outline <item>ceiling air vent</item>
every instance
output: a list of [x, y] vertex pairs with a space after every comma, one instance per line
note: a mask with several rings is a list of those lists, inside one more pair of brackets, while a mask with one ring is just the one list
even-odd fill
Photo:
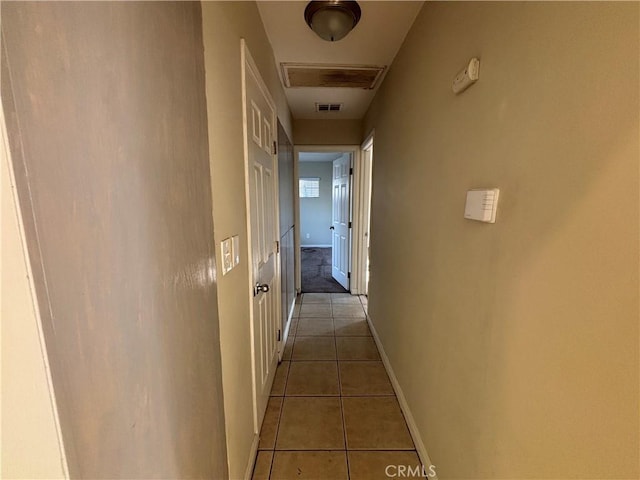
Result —
[[338, 112], [342, 110], [343, 104], [320, 103], [319, 103], [315, 103], [316, 108], [316, 112]]
[[303, 64], [281, 63], [283, 80], [286, 87], [307, 87], [350, 88], [373, 89], [380, 79], [385, 67], [379, 66], [338, 65], [318, 64]]

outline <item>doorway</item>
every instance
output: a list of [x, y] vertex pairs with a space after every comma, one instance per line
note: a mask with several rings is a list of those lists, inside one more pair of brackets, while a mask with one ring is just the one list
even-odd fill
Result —
[[349, 291], [351, 245], [350, 240], [351, 207], [350, 197], [352, 153], [344, 151], [308, 152], [302, 150], [298, 155], [298, 197], [300, 217], [299, 228], [300, 243], [301, 289], [302, 293], [345, 293]]
[[371, 215], [371, 207], [373, 160], [373, 150], [374, 132], [372, 132], [362, 145], [361, 160], [357, 174], [357, 178], [360, 186], [359, 190], [360, 196], [357, 203], [358, 207], [359, 221], [355, 222], [357, 223], [356, 236], [360, 242], [359, 248], [354, 249], [358, 252], [359, 257], [356, 263], [359, 268], [357, 268], [359, 274], [357, 280], [359, 284], [361, 294], [368, 295], [370, 273]]
[[[349, 253], [343, 264], [348, 281], [348, 285], [345, 290], [354, 295], [363, 295], [367, 293], [368, 287], [371, 197], [373, 142], [374, 132], [372, 131], [362, 145], [307, 145], [294, 147], [294, 179], [295, 219], [296, 293], [302, 293], [302, 256], [303, 240], [313, 240], [311, 233], [304, 230], [301, 217], [300, 178], [304, 177], [305, 165], [306, 160], [300, 161], [301, 157], [314, 161], [323, 160], [332, 163], [332, 177], [341, 176], [341, 185], [348, 186], [346, 208], [344, 217], [347, 235], [341, 241], [347, 245], [343, 251]], [[339, 217], [333, 217], [333, 198], [336, 191], [334, 185], [336, 178], [332, 178], [331, 183], [332, 192], [331, 223], [327, 226], [327, 216], [320, 224], [334, 234]], [[338, 237], [334, 235], [328, 243], [317, 243], [326, 247], [309, 247], [312, 248], [331, 248], [332, 277], [334, 264], [334, 241]], [[346, 153], [350, 161], [337, 171], [334, 163]], [[306, 233], [310, 233], [309, 239], [306, 239]], [[320, 154], [331, 155], [323, 158]]]

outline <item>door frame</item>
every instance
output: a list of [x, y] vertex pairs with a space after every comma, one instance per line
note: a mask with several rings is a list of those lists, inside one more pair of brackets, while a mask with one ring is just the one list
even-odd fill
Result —
[[363, 218], [363, 203], [362, 198], [363, 171], [361, 163], [362, 145], [294, 145], [294, 200], [295, 228], [294, 235], [296, 291], [301, 294], [301, 242], [300, 219], [299, 176], [299, 153], [304, 152], [322, 153], [335, 152], [343, 152], [352, 154], [352, 164], [353, 172], [350, 196], [352, 228], [350, 238], [351, 253], [350, 258], [350, 270], [351, 274], [350, 285], [351, 294], [355, 295], [364, 294], [364, 285], [366, 270], [366, 264], [359, 260], [362, 256], [362, 237], [364, 233]]
[[[354, 242], [354, 273], [352, 273], [352, 278], [357, 287], [359, 293], [363, 295], [368, 294], [367, 281], [367, 272], [369, 260], [369, 252], [367, 247], [368, 239], [370, 242], [371, 225], [370, 227], [372, 184], [372, 158], [367, 158], [365, 151], [373, 147], [375, 134], [374, 128], [365, 139], [360, 148], [360, 161], [358, 164], [358, 169], [354, 168], [354, 181], [357, 185], [358, 194], [354, 203], [354, 223]], [[369, 226], [367, 230], [367, 223]]]
[[[258, 436], [262, 420], [258, 418], [258, 393], [256, 389], [257, 378], [256, 365], [254, 318], [254, 289], [255, 281], [253, 269], [253, 254], [252, 250], [253, 238], [251, 223], [250, 178], [250, 172], [248, 144], [249, 140], [249, 120], [246, 113], [247, 97], [246, 91], [247, 83], [247, 68], [251, 70], [256, 79], [260, 90], [272, 109], [273, 113], [271, 124], [276, 126], [272, 132], [277, 145], [277, 107], [247, 46], [245, 39], [241, 37], [241, 78], [243, 134], [243, 146], [245, 189], [245, 205], [247, 236], [247, 257], [248, 281], [247, 290], [249, 305], [249, 313], [251, 348], [252, 387], [254, 432]], [[280, 238], [279, 211], [279, 186], [278, 155], [272, 151], [272, 156], [274, 163], [274, 170], [273, 174], [274, 182], [273, 188], [275, 208], [274, 225], [275, 237], [279, 243]], [[276, 251], [275, 268], [275, 286], [272, 292], [276, 297], [274, 300], [276, 321], [281, 321], [281, 284], [280, 247]], [[283, 349], [282, 338], [277, 342], [278, 357], [280, 358]]]

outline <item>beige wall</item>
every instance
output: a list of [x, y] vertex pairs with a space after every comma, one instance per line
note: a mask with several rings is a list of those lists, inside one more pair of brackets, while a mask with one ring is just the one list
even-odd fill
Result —
[[[0, 414], [0, 441], [1, 477], [5, 479], [66, 479], [66, 462], [61, 441], [59, 437], [55, 407], [47, 369], [48, 365], [35, 304], [29, 279], [26, 252], [23, 246], [23, 234], [18, 222], [18, 207], [14, 200], [12, 180], [9, 169], [8, 149], [4, 148], [4, 131], [0, 133], [1, 187], [1, 218], [2, 224], [0, 270], [2, 275], [0, 296], [1, 306], [1, 347], [0, 352], [2, 398]], [[4, 130], [3, 118], [0, 122], [0, 128]]]
[[217, 249], [222, 240], [233, 235], [240, 235], [241, 248], [240, 265], [224, 276], [218, 276], [221, 345], [229, 468], [230, 478], [242, 478], [249, 463], [252, 444], [254, 439], [251, 368], [252, 370], [249, 307], [249, 266], [247, 260], [247, 238], [243, 140], [240, 39], [245, 38], [248, 47], [277, 106], [278, 116], [285, 130], [291, 136], [291, 119], [274, 61], [273, 53], [263, 27], [255, 2], [203, 2], [203, 17], [207, 101], [215, 231], [214, 236]]
[[[2, 2], [2, 98], [25, 231], [71, 478], [225, 478], [227, 474], [219, 344], [203, 52], [200, 3], [194, 2]], [[36, 459], [41, 455], [35, 444], [28, 454]]]
[[295, 145], [359, 145], [362, 141], [362, 120], [324, 120], [302, 119], [295, 119], [293, 125], [293, 137]]
[[[319, 179], [319, 196], [314, 198], [299, 198], [300, 224], [299, 228], [302, 247], [309, 246], [316, 246], [331, 247], [333, 237], [331, 228], [333, 217], [333, 161], [318, 162], [305, 161], [298, 164], [298, 174], [300, 178], [310, 177]], [[350, 158], [350, 154], [343, 154], [342, 158], [346, 157]]]
[[[639, 478], [638, 416], [639, 358], [638, 346], [639, 130], [639, 3], [470, 3], [428, 2], [418, 17], [365, 119], [365, 132], [375, 127], [370, 313], [440, 478]], [[462, 219], [466, 189], [498, 186], [501, 190], [497, 223], [491, 226]], [[457, 97], [450, 90], [452, 79], [473, 55], [481, 58], [479, 82]]]

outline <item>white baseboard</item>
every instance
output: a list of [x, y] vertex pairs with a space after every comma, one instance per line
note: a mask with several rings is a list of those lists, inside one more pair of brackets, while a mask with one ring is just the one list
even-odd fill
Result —
[[249, 459], [245, 473], [244, 480], [251, 480], [253, 473], [253, 471], [257, 457], [259, 441], [259, 436], [260, 435], [256, 434], [252, 443]]
[[[416, 424], [405, 397], [393, 370], [388, 357], [386, 353], [369, 315], [367, 313], [367, 321], [380, 354], [381, 358], [389, 377], [408, 426], [411, 435], [415, 444], [417, 452], [422, 464], [425, 468], [427, 472], [432, 464], [421, 437]], [[427, 477], [431, 480], [438, 480], [437, 475], [433, 477]]]
[[282, 361], [283, 351], [284, 353], [284, 347], [288, 338], [290, 330], [292, 320], [295, 309], [295, 304], [296, 298], [294, 298], [291, 305], [289, 307], [289, 312], [284, 332], [282, 334], [282, 339], [280, 345], [281, 349], [279, 352], [279, 360]]
[[330, 248], [333, 246], [330, 244], [326, 245], [318, 244], [311, 245], [301, 244], [301, 248]]

